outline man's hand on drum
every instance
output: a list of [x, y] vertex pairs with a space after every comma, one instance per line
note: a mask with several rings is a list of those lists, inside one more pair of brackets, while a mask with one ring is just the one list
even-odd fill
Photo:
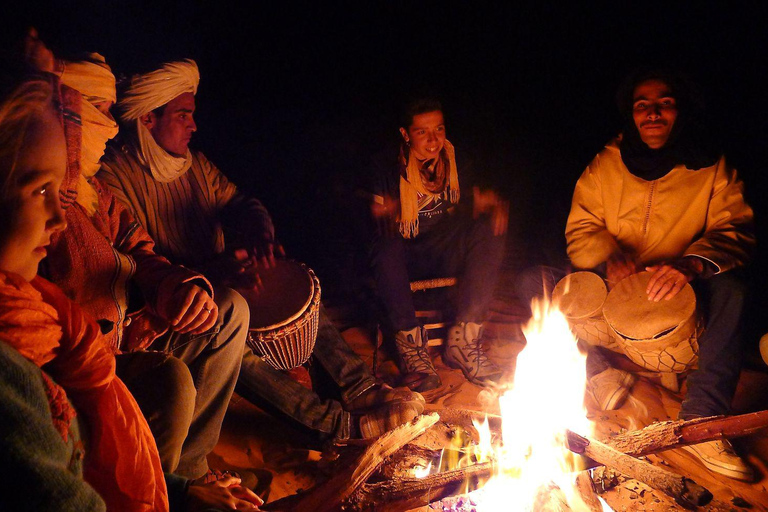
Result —
[[638, 262], [633, 255], [622, 252], [616, 252], [606, 262], [606, 281], [610, 290], [623, 279], [638, 272], [639, 268]]
[[275, 266], [275, 257], [285, 257], [285, 253], [281, 244], [274, 239], [271, 233], [265, 232], [262, 237], [254, 243], [252, 248], [248, 251], [253, 267], [269, 268]]
[[178, 286], [173, 293], [167, 295], [165, 299], [158, 297], [158, 313], [169, 322], [173, 331], [183, 334], [200, 334], [207, 331], [213, 327], [218, 317], [218, 307], [207, 291], [191, 282], [186, 282]]
[[649, 300], [656, 302], [663, 300], [670, 300], [680, 292], [688, 283], [701, 274], [704, 270], [704, 265], [702, 260], [694, 257], [685, 257], [672, 262], [646, 267], [646, 270], [654, 273], [649, 280], [646, 292]]

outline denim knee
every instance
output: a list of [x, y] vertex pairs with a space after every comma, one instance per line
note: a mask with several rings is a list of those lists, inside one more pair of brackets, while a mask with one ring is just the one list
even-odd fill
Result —
[[[219, 315], [215, 328], [219, 333], [223, 330], [234, 332], [242, 332], [247, 333], [250, 323], [250, 311], [248, 303], [242, 295], [236, 291], [230, 288], [216, 288], [214, 298], [219, 310]], [[212, 348], [216, 348], [223, 342], [231, 338], [224, 336], [217, 336], [213, 343]]]
[[166, 427], [174, 436], [178, 435], [182, 439], [186, 438], [188, 429], [193, 417], [195, 404], [196, 391], [189, 367], [182, 361], [175, 357], [169, 357], [159, 366], [153, 376], [153, 386], [162, 391], [163, 399], [163, 416], [167, 421]]

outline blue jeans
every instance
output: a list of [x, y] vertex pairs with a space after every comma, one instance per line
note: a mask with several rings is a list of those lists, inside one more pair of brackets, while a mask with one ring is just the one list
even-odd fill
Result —
[[134, 395], [149, 424], [158, 446], [164, 471], [193, 479], [204, 475], [208, 470], [207, 457], [218, 441], [222, 422], [235, 386], [241, 363], [249, 321], [249, 306], [238, 293], [230, 289], [215, 289], [214, 297], [219, 310], [218, 320], [210, 331], [196, 335], [169, 333], [157, 339], [146, 352], [137, 352], [117, 355], [118, 373]]
[[456, 322], [482, 322], [493, 294], [504, 253], [505, 236], [494, 236], [489, 217], [475, 219], [458, 213], [450, 216], [414, 238], [406, 240], [398, 234], [392, 237], [377, 234], [371, 245], [371, 262], [378, 295], [382, 302], [391, 328], [395, 331], [408, 330], [418, 326], [409, 281], [451, 276], [459, 276], [456, 305]]
[[[338, 400], [322, 397], [293, 380], [285, 373], [275, 369], [248, 349], [244, 353], [236, 390], [239, 395], [271, 414], [286, 421], [303, 434], [310, 446], [318, 448], [328, 441], [349, 439], [351, 431], [351, 417]], [[318, 334], [312, 357], [323, 369], [337, 388], [342, 402], [349, 402], [360, 395], [378, 382], [363, 361], [349, 346], [330, 320], [321, 304], [319, 316]]]
[[744, 349], [742, 335], [744, 310], [747, 287], [740, 270], [732, 270], [707, 279], [697, 280], [691, 283], [696, 293], [698, 305], [704, 312], [706, 320], [705, 332], [699, 340], [699, 359], [698, 368], [688, 378], [688, 391], [681, 408], [679, 418], [688, 419], [700, 416], [725, 415], [731, 413], [731, 406], [743, 363]]

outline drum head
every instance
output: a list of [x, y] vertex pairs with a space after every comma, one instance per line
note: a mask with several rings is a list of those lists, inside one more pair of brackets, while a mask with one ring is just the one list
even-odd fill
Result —
[[557, 304], [561, 312], [569, 319], [589, 318], [599, 314], [607, 295], [607, 289], [601, 277], [591, 272], [582, 271], [573, 273], [560, 280], [555, 287], [552, 294], [553, 303]]
[[250, 329], [273, 329], [290, 323], [297, 319], [308, 307], [312, 298], [314, 286], [312, 278], [308, 272], [301, 264], [286, 260], [277, 260], [274, 267], [267, 269], [260, 269], [258, 273], [263, 286], [259, 289], [248, 290], [238, 289], [250, 306]]
[[609, 293], [603, 308], [603, 313], [606, 320], [616, 332], [628, 339], [639, 340], [650, 340], [658, 338], [672, 331], [691, 318], [695, 311], [696, 305], [695, 295], [691, 286], [687, 284], [672, 300], [662, 300], [658, 302], [649, 301], [646, 292], [647, 285], [652, 273], [648, 272], [642, 272], [630, 276], [619, 282]]

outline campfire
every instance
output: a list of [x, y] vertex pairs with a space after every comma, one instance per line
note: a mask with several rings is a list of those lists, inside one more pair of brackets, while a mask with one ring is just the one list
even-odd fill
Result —
[[[493, 469], [485, 485], [458, 500], [447, 500], [445, 510], [499, 511], [514, 510], [601, 510], [602, 506], [592, 491], [587, 475], [580, 472], [585, 462], [566, 447], [568, 431], [592, 434], [592, 426], [587, 417], [583, 402], [586, 378], [585, 355], [580, 353], [567, 321], [557, 308], [544, 301], [533, 303], [533, 317], [524, 330], [528, 344], [518, 357], [514, 381], [498, 397], [501, 425], [499, 435], [494, 436], [487, 421], [473, 422], [479, 437], [478, 444], [464, 448], [465, 458], [480, 464], [490, 464]], [[413, 476], [424, 477], [430, 473], [417, 467]]]
[[714, 439], [747, 435], [768, 426], [768, 411], [732, 417], [703, 418], [687, 421], [663, 421], [598, 442], [584, 407], [586, 371], [584, 354], [580, 353], [567, 321], [556, 307], [544, 302], [534, 304], [532, 321], [524, 329], [528, 344], [518, 356], [514, 380], [498, 397], [500, 415], [482, 414], [453, 408], [425, 415], [382, 436], [361, 453], [338, 465], [341, 470], [326, 482], [306, 492], [271, 503], [264, 510], [300, 511], [364, 510], [403, 511], [433, 503], [431, 509], [469, 512], [500, 511], [604, 511], [612, 509], [596, 493], [588, 469], [602, 465], [672, 497], [679, 505], [691, 509], [709, 503], [713, 494], [692, 480], [637, 457]]
[[568, 430], [591, 435], [592, 427], [587, 418], [583, 402], [586, 378], [584, 354], [580, 353], [567, 321], [557, 308], [544, 301], [533, 303], [533, 317], [524, 330], [528, 344], [518, 357], [514, 381], [499, 397], [499, 407], [502, 417], [500, 438], [493, 440], [487, 422], [477, 426], [480, 433], [479, 461], [494, 461], [495, 471], [488, 483], [471, 498], [477, 511], [532, 510], [553, 509], [548, 503], [553, 501], [573, 510], [590, 510], [575, 479], [584, 462], [566, 447], [566, 434]]

